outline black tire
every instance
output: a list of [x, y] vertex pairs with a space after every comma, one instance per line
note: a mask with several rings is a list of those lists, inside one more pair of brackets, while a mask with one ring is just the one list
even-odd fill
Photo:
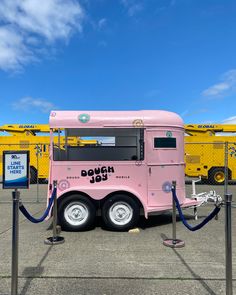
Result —
[[225, 182], [225, 169], [220, 167], [218, 168], [216, 168], [212, 169], [209, 175], [210, 184], [219, 185], [223, 185]]
[[94, 224], [95, 219], [96, 215], [96, 208], [92, 201], [88, 198], [82, 195], [74, 194], [75, 195], [66, 196], [59, 202], [58, 215], [59, 222], [63, 230], [72, 231], [82, 231], [90, 229]]
[[30, 178], [29, 176], [30, 180], [30, 183], [33, 184], [37, 183], [37, 170], [32, 166], [30, 166]]
[[[131, 228], [135, 227], [139, 219], [140, 211], [139, 205], [137, 203], [133, 198], [127, 195], [123, 194], [116, 194], [107, 199], [103, 205], [102, 210], [102, 216], [105, 226], [110, 229], [118, 231], [125, 231], [130, 229]], [[120, 211], [120, 216], [119, 213], [119, 209]]]
[[39, 183], [40, 184], [48, 184], [48, 180], [45, 178], [40, 178], [38, 179]]

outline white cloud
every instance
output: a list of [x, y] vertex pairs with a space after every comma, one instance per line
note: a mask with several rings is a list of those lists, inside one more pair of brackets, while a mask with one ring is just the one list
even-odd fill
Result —
[[98, 28], [101, 29], [105, 27], [107, 23], [107, 19], [105, 18], [103, 18], [99, 20], [98, 23]]
[[196, 115], [206, 113], [210, 112], [208, 111], [210, 110], [203, 108], [199, 109], [195, 109], [193, 110], [191, 109], [192, 110], [187, 109], [181, 113], [181, 117], [187, 117]]
[[216, 96], [221, 94], [230, 89], [230, 85], [226, 83], [220, 83], [216, 84], [203, 91], [203, 95], [206, 96]]
[[24, 44], [23, 36], [19, 34], [16, 33], [14, 29], [13, 29], [9, 26], [4, 26], [0, 27], [0, 68], [4, 69], [5, 70], [11, 70], [16, 71], [21, 69], [23, 65], [25, 65], [30, 62], [35, 60], [36, 58], [33, 53], [31, 49]]
[[74, 0], [69, 0], [65, 1], [61, 0], [46, 0], [42, 1], [34, 0], [1, 0], [0, 5], [0, 20], [1, 24], [0, 29], [0, 68], [4, 70], [17, 70], [21, 69], [27, 64], [38, 58], [38, 52], [44, 47], [53, 46], [57, 40], [61, 40], [67, 42], [73, 33], [82, 31], [82, 22], [85, 15], [80, 4]]
[[223, 123], [224, 124], [236, 124], [236, 116], [231, 116], [233, 117], [230, 117], [224, 120]]
[[133, 16], [142, 11], [143, 10], [143, 6], [141, 2], [136, 0], [121, 0], [122, 5], [127, 9], [128, 15], [132, 17]]
[[47, 113], [51, 111], [52, 109], [56, 109], [57, 108], [54, 104], [49, 101], [40, 98], [24, 97], [19, 100], [14, 102], [12, 105], [13, 109], [17, 110], [21, 110], [27, 112], [29, 111], [34, 112], [38, 112]]
[[236, 90], [236, 69], [235, 69], [228, 71], [222, 75], [221, 79], [221, 82], [217, 83], [203, 91], [202, 94], [203, 96], [211, 98], [222, 97], [227, 95]]

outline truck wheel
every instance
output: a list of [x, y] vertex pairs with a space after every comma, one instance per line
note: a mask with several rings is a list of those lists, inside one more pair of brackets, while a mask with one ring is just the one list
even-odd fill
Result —
[[37, 170], [32, 166], [30, 166], [30, 183], [33, 184], [37, 183]]
[[224, 184], [225, 180], [225, 172], [224, 168], [214, 168], [210, 173], [210, 178], [209, 176], [210, 182], [211, 184], [220, 185], [220, 184]]
[[82, 195], [71, 195], [66, 197], [60, 202], [58, 210], [58, 216], [61, 227], [65, 230], [72, 231], [81, 231], [86, 230], [92, 227], [94, 223], [96, 215], [96, 209], [94, 203], [86, 197]]
[[137, 224], [139, 218], [140, 210], [139, 206], [136, 201], [129, 196], [127, 195], [118, 194], [110, 197], [104, 204], [102, 208], [102, 217], [105, 224], [108, 228], [119, 231], [124, 231], [129, 229], [133, 227]]

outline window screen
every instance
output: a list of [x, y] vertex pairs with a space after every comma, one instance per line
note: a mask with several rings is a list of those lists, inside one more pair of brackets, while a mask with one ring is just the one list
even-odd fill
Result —
[[154, 148], [176, 148], [176, 138], [162, 137], [158, 137], [160, 138], [154, 138]]

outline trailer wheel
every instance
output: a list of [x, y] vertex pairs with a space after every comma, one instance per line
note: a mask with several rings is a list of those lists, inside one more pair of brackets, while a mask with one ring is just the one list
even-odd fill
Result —
[[218, 167], [220, 168], [215, 168], [211, 171], [209, 176], [210, 182], [211, 184], [218, 185], [224, 184], [225, 180], [225, 172], [224, 168]]
[[77, 194], [75, 195], [71, 195], [66, 197], [60, 202], [58, 210], [58, 216], [61, 227], [65, 230], [72, 231], [81, 231], [89, 229], [93, 226], [95, 220], [96, 214], [96, 209], [94, 203], [86, 197], [82, 195]]
[[29, 176], [30, 180], [30, 183], [33, 184], [37, 183], [37, 170], [32, 166], [30, 166], [30, 178]]
[[140, 210], [139, 206], [136, 201], [129, 196], [127, 195], [118, 194], [110, 197], [104, 204], [102, 208], [102, 217], [105, 224], [108, 228], [119, 231], [124, 231], [129, 229], [133, 227], [137, 224], [139, 218]]

